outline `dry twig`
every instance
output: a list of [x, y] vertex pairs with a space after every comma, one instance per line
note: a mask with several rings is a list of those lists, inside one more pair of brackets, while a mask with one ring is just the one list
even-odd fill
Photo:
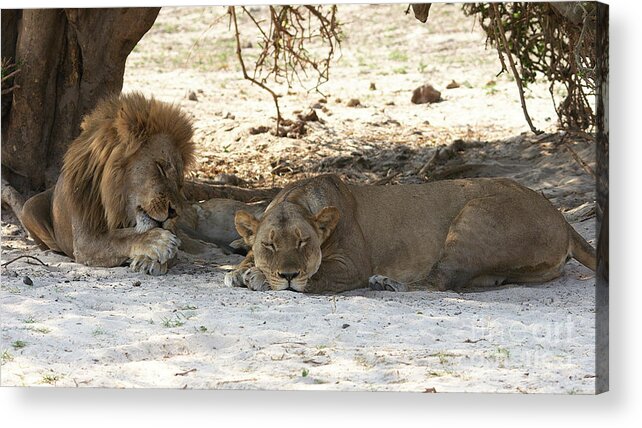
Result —
[[36, 260], [37, 261], [42, 265], [45, 266], [49, 266], [38, 258], [34, 256], [26, 255], [21, 255], [9, 261], [4, 263], [0, 266], [5, 267], [14, 262], [23, 258], [27, 258]]
[[566, 139], [566, 135], [562, 137], [561, 141], [563, 145], [569, 152], [576, 162], [590, 175], [595, 179], [597, 178], [596, 174], [589, 164], [584, 161], [579, 155], [571, 146]]
[[235, 7], [229, 7], [230, 15], [234, 25], [236, 44], [236, 53], [240, 63], [242, 69], [243, 75], [245, 79], [250, 81], [270, 93], [274, 101], [277, 113], [277, 133], [279, 128], [282, 117], [280, 111], [277, 94], [272, 90], [268, 87], [259, 81], [254, 78], [249, 76], [244, 62], [242, 54], [242, 50]]
[[20, 86], [15, 84], [11, 86], [8, 86], [12, 83], [10, 79], [14, 78], [21, 70], [17, 64], [11, 62], [10, 59], [3, 58], [1, 62], [1, 75], [2, 73], [1, 82], [2, 87], [1, 94], [4, 95], [9, 94], [15, 90], [20, 88]]
[[[336, 16], [336, 6], [312, 6], [308, 5], [296, 6], [281, 5], [267, 7], [269, 18], [266, 22], [257, 18], [253, 12], [241, 6], [242, 13], [246, 15], [258, 30], [260, 52], [254, 64], [252, 76], [248, 71], [243, 54], [237, 7], [232, 6], [228, 8], [231, 24], [233, 24], [236, 43], [236, 54], [241, 66], [244, 78], [265, 90], [272, 96], [277, 112], [277, 135], [281, 134], [279, 128], [282, 120], [277, 93], [267, 85], [268, 79], [273, 78], [276, 83], [286, 83], [290, 88], [295, 80], [304, 87], [304, 79], [308, 78], [307, 69], [313, 69], [317, 76], [315, 85], [310, 89], [319, 92], [319, 87], [329, 79], [329, 69], [336, 47], [340, 45], [340, 31]], [[319, 57], [309, 50], [309, 45], [313, 45], [318, 39], [325, 45], [325, 54]]]
[[[517, 69], [505, 35], [505, 31], [498, 12], [496, 4], [492, 3], [491, 6], [493, 11], [492, 18], [496, 26], [497, 32], [501, 41], [501, 46], [508, 58], [509, 62], [519, 93], [521, 105], [525, 118], [532, 132], [539, 136], [543, 131], [537, 129], [533, 124], [527, 109], [524, 96], [524, 91], [520, 75]], [[500, 43], [497, 47], [503, 67], [505, 67], [500, 49]]]

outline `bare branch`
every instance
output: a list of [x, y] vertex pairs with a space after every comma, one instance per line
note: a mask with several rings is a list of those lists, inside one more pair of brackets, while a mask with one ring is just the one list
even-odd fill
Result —
[[[270, 93], [274, 100], [277, 111], [277, 136], [282, 118], [279, 107], [278, 96], [266, 83], [272, 78], [276, 83], [285, 83], [289, 88], [296, 82], [305, 87], [310, 77], [308, 71], [312, 69], [317, 78], [313, 87], [307, 90], [319, 92], [319, 87], [328, 80], [330, 63], [334, 55], [337, 46], [340, 46], [340, 30], [336, 16], [337, 6], [296, 6], [281, 5], [277, 6], [268, 6], [265, 10], [269, 18], [262, 20], [257, 18], [254, 12], [242, 6], [241, 11], [249, 18], [258, 33], [260, 50], [254, 64], [253, 72], [249, 72], [244, 60], [240, 38], [239, 22], [235, 6], [229, 7], [230, 20], [234, 27], [237, 45], [237, 55], [245, 78]], [[323, 54], [318, 53], [323, 49]]]
[[270, 93], [273, 98], [276, 107], [277, 113], [277, 122], [276, 129], [278, 135], [278, 131], [282, 117], [280, 111], [277, 94], [267, 86], [253, 78], [248, 75], [243, 58], [237, 19], [235, 9], [232, 5], [229, 9], [230, 13], [234, 26], [236, 42], [236, 50], [237, 56], [241, 65], [242, 71], [245, 79], [250, 81]]
[[[524, 92], [520, 74], [518, 72], [511, 52], [506, 37], [504, 28], [498, 13], [496, 4], [492, 3], [491, 6], [493, 10], [493, 18], [502, 43], [502, 45], [508, 58], [510, 66], [518, 88], [521, 105], [525, 118], [532, 132], [538, 135], [542, 133], [543, 131], [537, 129], [533, 124], [529, 114], [528, 113], [524, 97]], [[502, 66], [505, 67], [505, 65], [502, 59]]]

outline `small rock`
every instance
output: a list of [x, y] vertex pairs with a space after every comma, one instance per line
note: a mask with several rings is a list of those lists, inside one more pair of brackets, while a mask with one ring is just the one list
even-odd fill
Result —
[[387, 106], [393, 106], [395, 105], [394, 101], [390, 101], [385, 104]]
[[336, 103], [340, 104], [342, 102], [341, 98], [336, 98], [335, 101]]
[[349, 327], [351, 325], [346, 323], [342, 325], [342, 329], [345, 329]]
[[135, 287], [140, 287], [141, 285], [141, 281], [140, 281], [136, 280], [138, 281], [133, 282], [132, 286]]
[[199, 89], [198, 88], [197, 93], [202, 94], [205, 92], [201, 89]]
[[262, 125], [264, 126], [252, 127], [249, 130], [249, 134], [251, 135], [255, 135], [264, 133], [268, 132], [270, 128], [267, 126], [266, 126]]
[[227, 112], [224, 116], [223, 118], [226, 119], [234, 120], [235, 118], [235, 116], [229, 112]]
[[310, 107], [313, 109], [321, 109], [322, 107], [321, 103], [315, 103]]
[[25, 285], [32, 286], [33, 284], [33, 282], [30, 277], [26, 276], [23, 277], [23, 282]]
[[353, 98], [349, 100], [346, 105], [349, 107], [353, 107], [360, 106], [361, 104], [359, 99]]
[[322, 104], [326, 104], [327, 103], [327, 99], [326, 98], [322, 98], [317, 101]]
[[433, 103], [441, 101], [441, 93], [435, 89], [432, 85], [426, 84], [415, 89], [412, 96], [411, 101], [414, 104], [418, 104]]
[[369, 90], [373, 90], [372, 91], [376, 90], [376, 86], [374, 82], [371, 82], [369, 88]]
[[191, 91], [188, 96], [188, 99], [192, 101], [198, 101], [198, 99], [196, 93], [193, 91]]
[[319, 118], [315, 110], [311, 109], [307, 114], [303, 115], [299, 115], [298, 118], [303, 121], [310, 122], [319, 122]]
[[461, 85], [454, 80], [452, 80], [446, 87], [446, 89], [453, 89], [461, 87], [459, 86]]

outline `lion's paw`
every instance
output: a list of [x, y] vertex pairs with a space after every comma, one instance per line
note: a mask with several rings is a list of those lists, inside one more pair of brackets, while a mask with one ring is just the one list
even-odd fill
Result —
[[403, 292], [408, 291], [408, 287], [404, 284], [393, 280], [387, 277], [380, 275], [374, 275], [369, 278], [369, 285], [370, 289], [377, 291], [386, 291]]
[[264, 274], [256, 267], [252, 267], [243, 273], [243, 280], [248, 289], [256, 291], [266, 291], [271, 289]]
[[137, 256], [132, 259], [130, 265], [130, 269], [135, 272], [144, 273], [155, 276], [163, 275], [167, 273], [168, 267], [168, 262], [162, 263], [158, 261], [150, 258], [146, 256]]
[[137, 241], [132, 247], [130, 256], [132, 260], [138, 259], [138, 263], [147, 264], [144, 260], [146, 258], [157, 262], [161, 265], [165, 264], [176, 256], [180, 243], [180, 239], [170, 231], [158, 228], [154, 228], [137, 237]]
[[228, 287], [244, 287], [246, 286], [243, 275], [246, 271], [246, 269], [237, 269], [226, 273], [224, 280], [224, 285]]

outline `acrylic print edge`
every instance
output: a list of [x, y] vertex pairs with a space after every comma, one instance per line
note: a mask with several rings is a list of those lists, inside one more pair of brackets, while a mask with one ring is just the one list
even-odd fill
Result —
[[597, 112], [596, 116], [597, 126], [596, 142], [597, 170], [596, 188], [597, 198], [597, 211], [596, 233], [598, 237], [596, 282], [595, 363], [596, 370], [595, 393], [599, 394], [609, 390], [609, 219], [609, 85], [609, 5], [597, 2], [596, 27], [596, 51], [597, 91], [596, 98]]

